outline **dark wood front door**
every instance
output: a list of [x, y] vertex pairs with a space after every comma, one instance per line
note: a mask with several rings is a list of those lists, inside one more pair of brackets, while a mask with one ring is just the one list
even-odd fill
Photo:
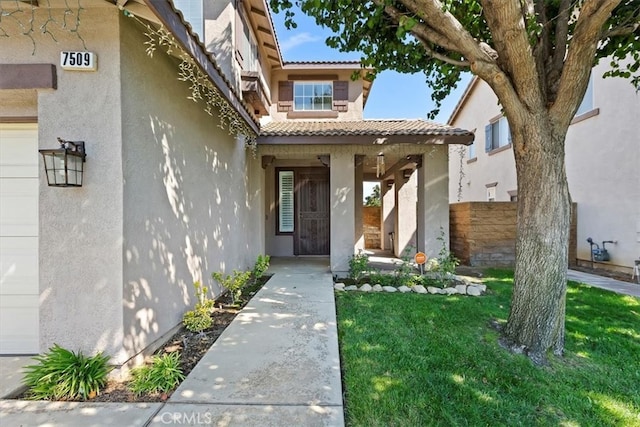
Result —
[[329, 168], [302, 168], [296, 170], [296, 198], [297, 224], [294, 236], [294, 255], [330, 255], [330, 205], [329, 182]]

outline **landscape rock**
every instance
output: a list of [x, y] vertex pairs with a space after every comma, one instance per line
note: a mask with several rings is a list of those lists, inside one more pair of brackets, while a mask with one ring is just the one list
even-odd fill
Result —
[[383, 289], [386, 292], [391, 292], [389, 293], [395, 292], [398, 290], [394, 287], [390, 286], [384, 286]]
[[480, 289], [482, 293], [485, 293], [487, 288], [488, 287], [484, 284], [476, 284], [478, 285], [474, 285], [476, 286]]
[[455, 288], [457, 292], [458, 293], [464, 295], [467, 293], [467, 286], [465, 285], [456, 285]]
[[480, 296], [482, 293], [479, 287], [477, 286], [468, 286], [466, 292], [467, 290], [467, 294], [473, 296]]
[[383, 287], [379, 284], [377, 284], [373, 286], [372, 289], [373, 292], [381, 292], [383, 291]]
[[403, 286], [398, 287], [398, 291], [402, 293], [406, 293], [411, 292], [411, 288], [403, 285]]
[[359, 291], [364, 292], [371, 292], [372, 290], [372, 286], [369, 284], [367, 283], [363, 285], [359, 288]]
[[447, 295], [451, 295], [458, 294], [458, 293], [457, 289], [449, 287], [442, 290], [443, 293]]
[[345, 284], [343, 283], [335, 283], [334, 285], [334, 289], [340, 291], [344, 291], [345, 289]]
[[427, 286], [427, 290], [429, 294], [439, 294], [441, 293], [441, 289], [436, 287], [429, 286], [428, 288]]
[[421, 285], [416, 285], [412, 287], [412, 290], [417, 293], [422, 294], [427, 293], [427, 291], [425, 287]]
[[349, 285], [351, 286], [346, 286], [344, 289], [347, 291], [351, 291], [358, 290], [358, 287], [355, 285]]

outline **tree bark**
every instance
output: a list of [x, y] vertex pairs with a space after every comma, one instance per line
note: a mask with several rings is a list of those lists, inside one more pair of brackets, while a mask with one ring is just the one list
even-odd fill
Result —
[[565, 299], [568, 262], [568, 243], [570, 216], [570, 198], [566, 176], [564, 141], [567, 129], [556, 130], [547, 111], [513, 121], [519, 123], [512, 130], [517, 173], [518, 195], [516, 254], [513, 295], [509, 317], [504, 333], [507, 345], [513, 349], [523, 351], [537, 364], [544, 364], [549, 350], [560, 356], [564, 348]]

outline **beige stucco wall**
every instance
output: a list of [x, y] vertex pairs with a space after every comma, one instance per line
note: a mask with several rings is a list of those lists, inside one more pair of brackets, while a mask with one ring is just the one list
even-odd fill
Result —
[[219, 118], [205, 113], [202, 105], [188, 100], [188, 84], [177, 81], [177, 61], [162, 53], [150, 58], [145, 55], [144, 37], [135, 23], [123, 17], [122, 24], [122, 124], [124, 191], [123, 258], [124, 348], [129, 355], [141, 350], [181, 321], [182, 314], [194, 305], [193, 283], [201, 280], [216, 296], [222, 291], [211, 277], [213, 271], [245, 270], [252, 267], [257, 255], [264, 252], [262, 221], [263, 209], [262, 194], [263, 176], [259, 160], [253, 158], [242, 142], [220, 127]]
[[287, 119], [287, 112], [278, 112], [278, 81], [287, 81], [290, 74], [297, 75], [321, 75], [334, 74], [338, 76], [338, 80], [345, 81], [349, 81], [349, 100], [348, 111], [338, 113], [338, 118], [324, 119], [319, 118], [318, 120], [327, 120], [331, 121], [340, 120], [361, 120], [363, 117], [363, 89], [361, 80], [354, 81], [350, 79], [354, 70], [334, 69], [327, 67], [326, 68], [310, 69], [298, 69], [288, 68], [285, 70], [273, 70], [271, 77], [271, 99], [270, 116], [274, 121], [293, 120], [316, 120], [312, 118], [308, 119]]
[[[618, 244], [606, 246], [611, 256], [611, 266], [624, 266], [629, 272], [634, 260], [640, 256], [640, 134], [640, 96], [626, 79], [601, 79], [602, 74], [607, 68], [607, 60], [593, 70], [593, 107], [598, 110], [598, 114], [570, 125], [566, 141], [566, 169], [572, 200], [577, 203], [578, 213], [577, 251], [578, 259], [588, 260], [590, 256], [587, 238], [591, 237], [600, 244], [604, 240], [616, 240]], [[484, 127], [491, 118], [499, 114], [496, 98], [487, 85], [481, 82], [477, 85], [453, 124], [468, 129], [476, 129], [476, 145], [477, 161], [468, 163], [466, 155], [463, 162], [462, 193], [461, 201], [486, 201], [486, 183], [498, 182], [496, 189], [496, 201], [509, 201], [508, 191], [516, 189], [515, 163], [511, 149], [489, 156], [484, 151]], [[452, 147], [450, 154], [449, 171], [450, 175], [449, 200], [456, 203], [460, 176], [459, 155]]]
[[[145, 55], [144, 28], [105, 2], [90, 3], [104, 7], [84, 9], [80, 29], [87, 48], [98, 56], [97, 72], [67, 72], [57, 67], [57, 90], [36, 90], [2, 91], [0, 116], [38, 116], [40, 148], [57, 147], [56, 137], [86, 141], [87, 159], [83, 188], [49, 188], [41, 169], [39, 197], [40, 235], [40, 350], [45, 350], [55, 343], [70, 349], [93, 353], [101, 350], [112, 356], [111, 363], [121, 364], [175, 326], [194, 302], [193, 280], [203, 280], [216, 295], [221, 289], [211, 281], [211, 272], [251, 268], [257, 255], [264, 252], [264, 176], [259, 162], [242, 143], [219, 126], [219, 118], [206, 114], [201, 106], [188, 100], [187, 84], [177, 80], [177, 59], [157, 51], [152, 59]], [[1, 41], [0, 56], [5, 63], [59, 63], [60, 50], [83, 50], [80, 38], [63, 31], [56, 31], [57, 44], [49, 36], [34, 34], [37, 52], [33, 56], [31, 40], [15, 35]], [[35, 11], [39, 23], [48, 16], [48, 9]], [[53, 17], [62, 22], [61, 11], [53, 10]], [[3, 20], [3, 29], [11, 30]]]
[[[208, 51], [211, 52], [224, 75], [233, 85], [237, 93], [241, 95], [241, 67], [235, 54], [236, 32], [241, 30], [236, 27], [236, 13], [235, 4], [241, 4], [234, 0], [217, 0], [213, 1], [205, 1], [203, 5], [205, 37], [204, 43]], [[259, 72], [266, 98], [270, 100], [271, 94], [269, 85], [271, 78], [271, 66], [265, 63], [267, 53], [258, 41], [258, 49], [260, 49], [260, 67]], [[250, 19], [246, 21], [250, 26]]]
[[[57, 67], [57, 90], [38, 90], [37, 109], [40, 148], [56, 148], [56, 137], [86, 141], [87, 159], [83, 188], [53, 188], [47, 186], [44, 171], [40, 170], [39, 213], [40, 351], [44, 350], [56, 343], [64, 347], [91, 353], [101, 349], [112, 355], [119, 353], [122, 336], [122, 168], [120, 144], [120, 53], [118, 43], [118, 13], [116, 9], [87, 9], [82, 12], [79, 31], [86, 43], [86, 48], [98, 55], [98, 72], [65, 71]], [[2, 20], [3, 28], [13, 35], [0, 41], [0, 56], [5, 63], [46, 63], [59, 64], [60, 50], [84, 50], [79, 38], [51, 24], [57, 43], [48, 35], [34, 31], [35, 49], [29, 38], [17, 34], [12, 20]], [[3, 115], [33, 115], [33, 99], [25, 100], [17, 90], [18, 100], [11, 105], [23, 106], [10, 111], [3, 110]], [[36, 9], [36, 29], [48, 18], [49, 9]], [[62, 22], [62, 11], [53, 9], [51, 13], [58, 22]]]

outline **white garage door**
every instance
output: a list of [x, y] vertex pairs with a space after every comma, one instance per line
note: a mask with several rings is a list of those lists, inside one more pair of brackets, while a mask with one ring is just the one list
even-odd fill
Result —
[[0, 354], [32, 354], [38, 352], [38, 293], [38, 172], [39, 160], [37, 130], [37, 124], [0, 124]]

